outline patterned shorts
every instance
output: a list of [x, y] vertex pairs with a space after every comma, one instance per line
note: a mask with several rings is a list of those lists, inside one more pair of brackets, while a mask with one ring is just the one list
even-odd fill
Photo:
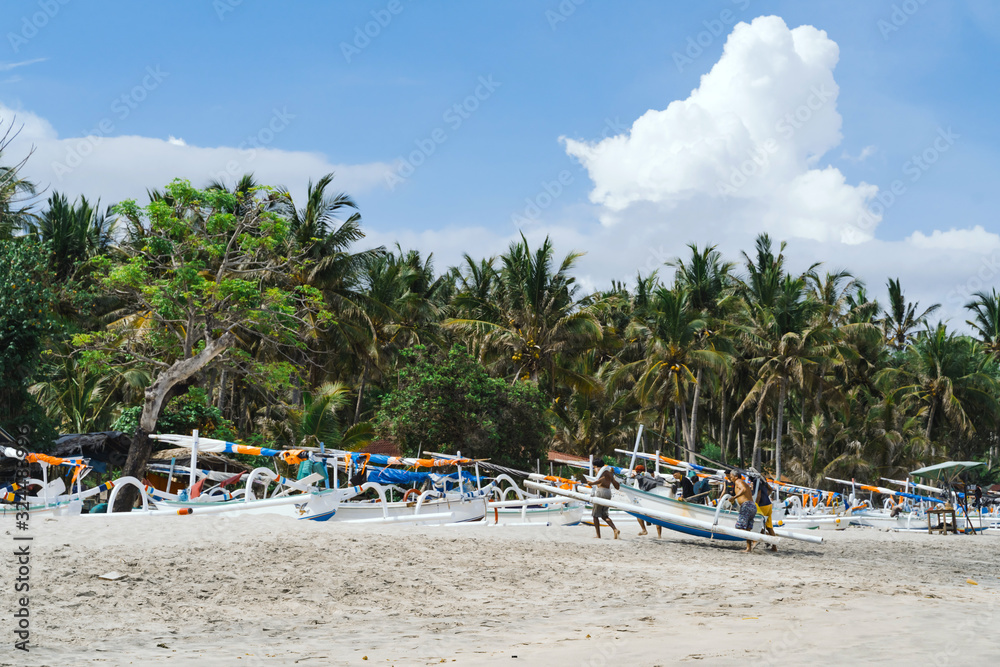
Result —
[[757, 513], [757, 505], [752, 501], [747, 501], [742, 503], [739, 510], [739, 516], [735, 526], [736, 529], [745, 530], [751, 530]]

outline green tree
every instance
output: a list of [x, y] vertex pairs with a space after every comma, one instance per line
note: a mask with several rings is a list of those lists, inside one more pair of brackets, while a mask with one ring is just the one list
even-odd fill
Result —
[[406, 454], [415, 455], [421, 451], [461, 452], [463, 456], [488, 459], [497, 464], [520, 468], [533, 468], [536, 459], [545, 456], [551, 431], [544, 421], [545, 397], [532, 382], [510, 383], [490, 376], [483, 367], [459, 345], [446, 353], [432, 354], [422, 345], [403, 352], [405, 363], [398, 371], [398, 383], [386, 397], [376, 417], [376, 433], [397, 443]]
[[990, 292], [980, 291], [973, 294], [974, 299], [966, 304], [965, 308], [971, 310], [975, 315], [974, 320], [966, 321], [978, 335], [984, 350], [995, 359], [1000, 360], [1000, 297], [994, 287]]
[[349, 387], [340, 383], [325, 383], [312, 392], [304, 392], [302, 407], [284, 406], [277, 416], [264, 419], [259, 422], [265, 437], [286, 448], [301, 447], [318, 447], [321, 443], [331, 448], [354, 450], [370, 442], [373, 428], [370, 423], [357, 424], [345, 429], [342, 412], [351, 405]]
[[64, 195], [56, 192], [49, 197], [46, 210], [26, 224], [28, 236], [47, 244], [52, 252], [53, 270], [57, 279], [64, 280], [71, 276], [81, 262], [91, 257], [105, 253], [111, 248], [114, 234], [114, 216], [99, 211], [99, 202], [92, 206], [84, 196], [71, 204]]
[[[142, 413], [123, 473], [141, 477], [152, 448], [148, 435], [154, 430], [161, 411], [175, 386], [181, 386], [210, 364], [240, 364], [264, 385], [289, 386], [294, 369], [287, 363], [262, 363], [237, 353], [235, 345], [238, 339], [255, 339], [292, 349], [298, 347], [306, 313], [321, 323], [329, 320], [318, 290], [289, 284], [288, 271], [299, 259], [287, 253], [289, 228], [287, 221], [269, 209], [268, 189], [254, 190], [249, 198], [218, 190], [196, 190], [186, 181], [176, 180], [166, 187], [165, 195], [143, 208], [128, 200], [116, 208], [128, 223], [129, 238], [122, 248], [123, 259], [97, 258], [103, 286], [123, 301], [129, 314], [107, 330], [75, 336], [74, 344], [95, 351], [87, 359], [101, 366], [142, 367], [149, 371], [153, 381], [145, 393]], [[130, 507], [136, 496], [123, 492], [118, 510]], [[238, 202], [242, 214], [234, 214]]]
[[51, 255], [46, 248], [28, 240], [19, 239], [11, 241], [0, 241], [0, 425], [13, 433], [20, 425], [35, 425], [36, 442], [42, 443], [51, 433], [51, 428], [42, 411], [28, 390], [36, 374], [41, 352], [49, 337], [58, 332], [58, 326], [52, 315], [57, 296], [47, 273]]
[[[26, 228], [33, 219], [32, 209], [35, 202], [36, 189], [34, 184], [20, 176], [20, 172], [31, 155], [14, 164], [0, 164], [0, 240], [8, 240], [13, 238], [15, 232]], [[4, 153], [20, 131], [14, 118], [7, 124], [0, 118], [0, 160], [2, 160]]]
[[491, 281], [493, 288], [485, 299], [479, 294], [460, 291], [453, 302], [461, 315], [446, 321], [445, 325], [460, 333], [478, 339], [485, 357], [494, 363], [496, 369], [514, 379], [525, 378], [542, 384], [552, 396], [558, 384], [585, 391], [593, 385], [588, 378], [572, 371], [571, 359], [602, 338], [602, 329], [597, 319], [584, 302], [575, 298], [577, 287], [569, 272], [582, 254], [570, 252], [553, 272], [554, 248], [548, 237], [533, 253], [523, 234], [520, 241], [512, 243], [500, 260], [502, 266]]
[[883, 313], [882, 325], [885, 338], [888, 344], [897, 351], [903, 350], [909, 343], [918, 327], [927, 322], [927, 318], [940, 308], [940, 304], [934, 304], [918, 314], [919, 308], [919, 303], [906, 302], [899, 279], [890, 279], [887, 284], [889, 296], [889, 306]]

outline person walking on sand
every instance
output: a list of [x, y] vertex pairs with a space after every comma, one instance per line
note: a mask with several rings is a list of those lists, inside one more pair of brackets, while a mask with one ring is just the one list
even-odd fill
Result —
[[[776, 536], [773, 525], [772, 516], [773, 505], [770, 497], [772, 490], [768, 483], [755, 470], [751, 469], [753, 476], [753, 496], [757, 507], [757, 511], [764, 516], [765, 522], [761, 532]], [[777, 545], [770, 545], [771, 552], [777, 552]]]
[[[614, 472], [610, 466], [606, 465], [600, 469], [593, 484], [593, 497], [607, 500], [611, 500], [611, 485], [617, 490], [621, 486], [614, 476]], [[602, 518], [614, 532], [614, 539], [618, 539], [620, 532], [610, 518], [608, 506], [593, 502], [592, 518], [596, 532], [596, 538], [600, 540], [600, 522]]]
[[[734, 486], [734, 494], [735, 500], [739, 507], [739, 515], [735, 527], [740, 530], [752, 530], [755, 517], [757, 513], [757, 506], [753, 498], [753, 491], [749, 484], [745, 481], [739, 473], [735, 473]], [[756, 543], [755, 541], [747, 540], [747, 546], [743, 553], [751, 553]]]
[[[641, 491], [650, 492], [659, 485], [655, 478], [651, 475], [647, 473], [644, 466], [640, 464], [636, 466], [635, 470], [638, 487]], [[640, 536], [647, 535], [646, 523], [643, 519], [636, 517], [642, 531], [637, 534]], [[655, 525], [657, 532], [657, 538], [662, 538], [662, 527], [659, 525]]]

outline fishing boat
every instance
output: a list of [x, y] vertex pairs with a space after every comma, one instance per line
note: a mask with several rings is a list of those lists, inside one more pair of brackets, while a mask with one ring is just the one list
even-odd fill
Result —
[[[112, 488], [110, 483], [100, 485], [91, 489], [83, 490], [82, 481], [90, 471], [89, 460], [83, 457], [71, 457], [61, 458], [39, 453], [28, 453], [9, 447], [1, 447], [0, 456], [40, 465], [42, 479], [29, 478], [20, 483], [12, 483], [0, 488], [0, 500], [5, 501], [0, 506], [0, 516], [28, 511], [30, 518], [42, 518], [81, 515], [84, 500], [97, 495]], [[62, 477], [49, 478], [49, 469], [54, 466], [69, 467], [73, 470], [68, 493]], [[29, 494], [29, 490], [36, 487], [37, 491]], [[28, 504], [27, 511], [23, 505]]]
[[[302, 520], [371, 523], [411, 523], [417, 525], [435, 525], [482, 520], [486, 515], [486, 493], [431, 489], [423, 491], [412, 489], [403, 494], [402, 500], [391, 502], [385, 485], [372, 481], [340, 488], [338, 474], [332, 475], [333, 488], [321, 488], [314, 485], [326, 476], [314, 473], [301, 480], [291, 480], [266, 468], [258, 468], [248, 474], [242, 494], [234, 493], [231, 498], [208, 491], [202, 500], [192, 492], [199, 482], [190, 482], [185, 498], [180, 493], [168, 498], [164, 493], [144, 489], [153, 502], [152, 515], [166, 510], [177, 514], [256, 513], [283, 514]], [[331, 466], [335, 473], [342, 467], [349, 479], [356, 473], [370, 477], [369, 473], [383, 473], [385, 468], [366, 469], [373, 455], [339, 451], [280, 450], [247, 446], [220, 440], [171, 434], [152, 436], [159, 440], [192, 449], [192, 466], [186, 470], [197, 471], [196, 460], [198, 452], [229, 453], [279, 457], [287, 463], [316, 462], [325, 470]], [[275, 487], [269, 497], [258, 499], [254, 496], [253, 486], [260, 481]], [[381, 457], [376, 460], [384, 465], [419, 463], [395, 457]], [[376, 496], [370, 499], [356, 499], [364, 494]], [[199, 475], [194, 471], [191, 481]]]

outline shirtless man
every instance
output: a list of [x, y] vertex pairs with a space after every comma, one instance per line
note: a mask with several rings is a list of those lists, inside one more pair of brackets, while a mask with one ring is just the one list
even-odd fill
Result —
[[[735, 484], [735, 500], [739, 507], [739, 517], [736, 523], [735, 528], [742, 530], [752, 530], [755, 517], [757, 513], [757, 507], [753, 497], [753, 491], [749, 484], [745, 481], [739, 473], [736, 473]], [[747, 546], [743, 553], [751, 553], [757, 542], [747, 540]]]
[[[605, 465], [598, 473], [596, 480], [592, 483], [594, 497], [609, 500], [611, 499], [611, 490], [612, 484], [616, 490], [621, 486], [614, 477], [614, 473], [610, 466]], [[592, 514], [593, 521], [596, 531], [596, 537], [600, 540], [600, 521], [602, 517], [607, 524], [614, 532], [614, 539], [618, 539], [620, 532], [610, 519], [608, 507], [594, 502]]]

